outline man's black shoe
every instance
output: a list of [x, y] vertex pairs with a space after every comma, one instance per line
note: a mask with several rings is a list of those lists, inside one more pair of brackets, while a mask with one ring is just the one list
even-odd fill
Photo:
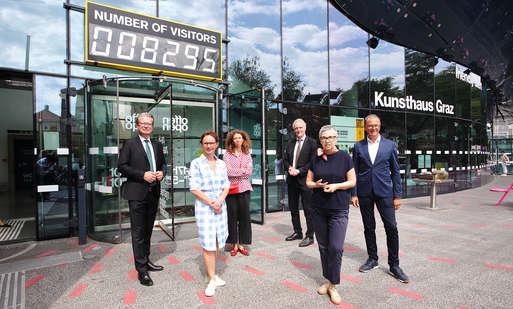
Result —
[[377, 261], [373, 259], [369, 258], [364, 264], [360, 266], [359, 271], [363, 273], [367, 272], [378, 267], [379, 267], [379, 265]]
[[151, 286], [153, 285], [153, 281], [149, 275], [148, 272], [142, 272], [138, 273], [138, 278], [141, 284], [147, 286]]
[[295, 232], [284, 239], [287, 241], [290, 241], [294, 240], [301, 239], [303, 238], [301, 233], [298, 233]]
[[299, 247], [306, 247], [313, 244], [314, 242], [313, 238], [306, 236], [308, 237], [306, 237], [299, 243]]
[[398, 280], [403, 283], [409, 283], [409, 279], [408, 277], [399, 266], [391, 266], [390, 269], [390, 274]]
[[153, 263], [150, 261], [148, 261], [147, 265], [148, 271], [161, 271], [165, 268], [163, 266], [157, 265]]

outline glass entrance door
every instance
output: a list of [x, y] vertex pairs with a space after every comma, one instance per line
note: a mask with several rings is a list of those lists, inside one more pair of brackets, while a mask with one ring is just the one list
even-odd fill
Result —
[[192, 159], [199, 155], [199, 138], [204, 131], [215, 129], [215, 113], [217, 102], [217, 90], [211, 86], [160, 77], [147, 78], [130, 78], [91, 82], [89, 86], [88, 104], [89, 116], [88, 134], [89, 164], [88, 183], [85, 188], [89, 190], [88, 199], [90, 224], [89, 233], [92, 237], [111, 242], [119, 242], [124, 238], [124, 230], [129, 228], [128, 202], [120, 197], [120, 188], [125, 179], [117, 172], [117, 159], [123, 143], [138, 134], [135, 122], [138, 115], [143, 112], [150, 112], [154, 117], [154, 130], [151, 138], [163, 144], [167, 164], [165, 180], [161, 184], [161, 199], [157, 220], [165, 224], [169, 224], [172, 231], [175, 223], [189, 222], [194, 220], [194, 200], [188, 188], [188, 170]]
[[32, 240], [36, 238], [36, 194], [34, 190], [34, 176], [35, 150], [33, 117], [34, 113], [33, 98], [33, 79], [32, 74], [13, 72], [0, 72], [0, 102], [2, 102], [2, 111], [0, 115], [0, 243]]
[[263, 98], [262, 91], [257, 89], [235, 94], [229, 96], [230, 107], [228, 114], [228, 122], [229, 130], [234, 129], [242, 129], [248, 133], [252, 142], [252, 149], [251, 153], [253, 161], [253, 169], [252, 180], [253, 192], [251, 193], [250, 212], [252, 222], [256, 223], [263, 224], [264, 220], [264, 210], [266, 206], [266, 168], [265, 124]]

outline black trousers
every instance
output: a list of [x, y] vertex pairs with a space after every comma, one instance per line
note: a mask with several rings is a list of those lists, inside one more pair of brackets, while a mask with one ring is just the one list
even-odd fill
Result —
[[146, 272], [150, 253], [150, 242], [159, 201], [158, 194], [155, 190], [160, 190], [159, 186], [154, 186], [154, 188], [149, 192], [144, 200], [129, 200], [129, 204], [131, 228], [132, 248], [134, 257], [135, 267], [138, 272]]
[[358, 197], [360, 206], [360, 210], [364, 226], [364, 232], [368, 254], [370, 259], [378, 260], [375, 230], [376, 226], [374, 214], [374, 206], [375, 204], [383, 222], [386, 234], [388, 253], [388, 264], [391, 266], [395, 266], [399, 265], [399, 241], [397, 225], [395, 215], [395, 211], [392, 198], [380, 198], [373, 195], [372, 196], [362, 197]]
[[228, 195], [226, 199], [228, 223], [228, 236], [226, 243], [232, 244], [241, 243], [239, 244], [249, 245], [252, 241], [252, 233], [250, 215], [250, 190], [241, 193]]
[[323, 277], [330, 281], [333, 284], [339, 284], [344, 243], [348, 224], [348, 219], [349, 209], [326, 209], [313, 207], [311, 211], [313, 221], [315, 229], [315, 233], [318, 244], [322, 267]]
[[299, 234], [302, 234], [301, 222], [299, 213], [299, 198], [301, 197], [302, 204], [305, 217], [306, 221], [307, 229], [305, 236], [313, 238], [314, 232], [310, 213], [310, 209], [313, 191], [305, 186], [300, 186], [293, 180], [288, 183], [288, 197], [289, 207], [291, 215], [292, 224], [295, 232]]

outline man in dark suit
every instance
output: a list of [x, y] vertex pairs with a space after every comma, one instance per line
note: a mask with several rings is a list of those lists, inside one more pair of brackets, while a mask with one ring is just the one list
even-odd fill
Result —
[[401, 205], [402, 188], [396, 144], [380, 135], [380, 118], [374, 114], [370, 114], [365, 119], [365, 127], [367, 138], [355, 144], [353, 152], [353, 161], [357, 179], [357, 183], [352, 192], [352, 205], [360, 208], [364, 227], [364, 231], [368, 255], [367, 261], [359, 268], [359, 272], [367, 272], [378, 267], [378, 260], [375, 229], [374, 205], [376, 205], [382, 219], [386, 233], [388, 252], [388, 263], [390, 267], [390, 274], [403, 283], [408, 283], [409, 279], [399, 266], [399, 241], [395, 211], [399, 209]]
[[[302, 239], [298, 246], [305, 247], [314, 243], [313, 239], [314, 231], [310, 214], [310, 207], [312, 196], [312, 190], [306, 186], [306, 177], [312, 158], [315, 157], [317, 149], [317, 143], [311, 138], [305, 135], [306, 127], [306, 123], [299, 118], [294, 121], [292, 125], [296, 138], [289, 141], [286, 148], [283, 159], [284, 167], [288, 174], [287, 177], [288, 200], [294, 232], [290, 236], [286, 237], [286, 241], [291, 241], [297, 239]], [[303, 238], [299, 212], [299, 198], [301, 197], [307, 228], [304, 240]]]
[[132, 243], [135, 267], [138, 272], [138, 279], [142, 285], [151, 286], [153, 282], [147, 271], [161, 271], [163, 267], [152, 263], [149, 259], [150, 251], [150, 242], [160, 196], [160, 182], [164, 176], [166, 166], [162, 143], [149, 139], [153, 131], [154, 117], [148, 113], [141, 113], [136, 120], [139, 136], [127, 140], [121, 150], [118, 161], [118, 170], [127, 180], [122, 186], [121, 191], [122, 197], [128, 200], [130, 213]]

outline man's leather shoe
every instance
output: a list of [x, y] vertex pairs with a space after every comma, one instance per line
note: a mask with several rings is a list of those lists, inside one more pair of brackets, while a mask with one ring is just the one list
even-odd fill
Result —
[[148, 261], [147, 266], [148, 271], [161, 271], [165, 268], [163, 266], [157, 265], [153, 263], [150, 261]]
[[308, 237], [306, 237], [299, 243], [299, 247], [306, 247], [313, 244], [314, 242], [313, 238], [306, 236]]
[[149, 275], [148, 272], [142, 272], [138, 273], [138, 278], [141, 284], [147, 286], [151, 286], [153, 285], [153, 281]]
[[390, 269], [390, 274], [398, 280], [403, 283], [409, 283], [409, 279], [408, 277], [402, 270], [399, 266], [391, 266]]
[[364, 264], [360, 266], [359, 271], [363, 273], [367, 272], [375, 268], [379, 267], [379, 265], [377, 261], [373, 259], [369, 258]]
[[297, 233], [295, 232], [284, 239], [287, 241], [291, 241], [301, 239], [303, 238], [301, 233]]

